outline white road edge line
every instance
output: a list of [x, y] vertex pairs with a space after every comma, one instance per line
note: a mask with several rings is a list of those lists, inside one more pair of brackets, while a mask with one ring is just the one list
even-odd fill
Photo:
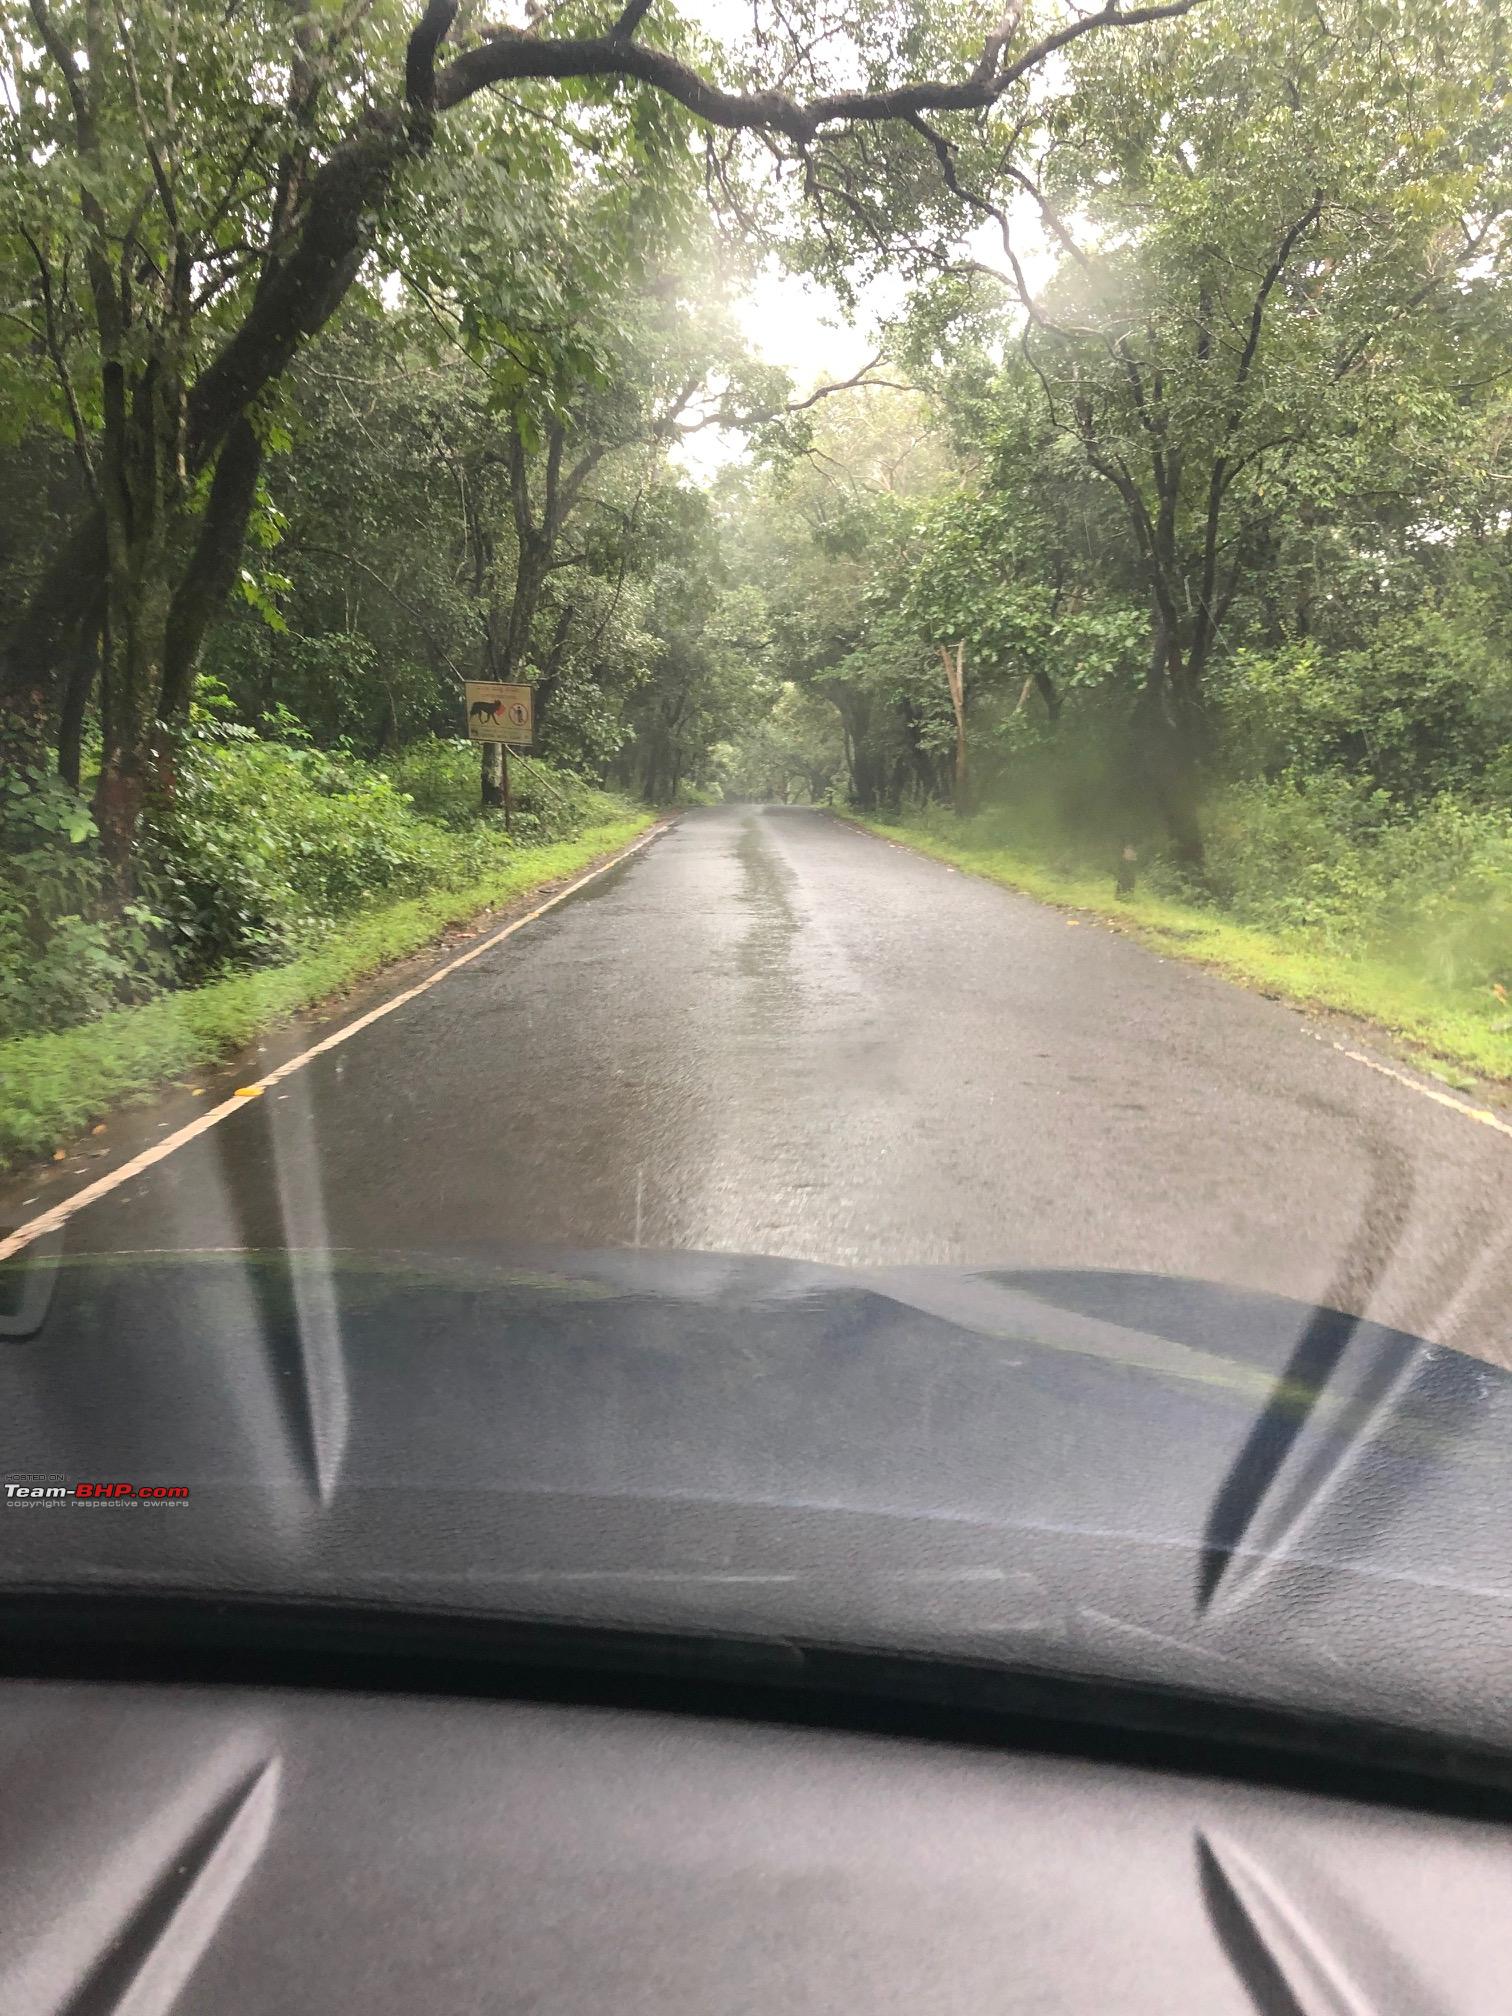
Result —
[[[1411, 1091], [1427, 1098], [1475, 1122], [1488, 1126], [1512, 1139], [1512, 1124], [1488, 1109], [1474, 1106], [1450, 1094], [1427, 1086], [1410, 1076], [1336, 1041], [1330, 1044], [1336, 1052], [1399, 1083]], [[921, 850], [876, 834], [847, 820], [840, 820], [841, 824], [860, 837], [880, 838], [886, 845], [921, 856]], [[1116, 928], [1111, 919], [1097, 919], [1108, 928]], [[939, 856], [926, 855], [921, 858], [938, 860]], [[1156, 955], [1162, 963], [1167, 963], [1163, 955]]]
[[282, 1082], [318, 1056], [329, 1052], [398, 1008], [410, 1002], [571, 897], [590, 882], [639, 853], [669, 828], [661, 821], [630, 846], [609, 857], [529, 911], [411, 987], [387, 999], [190, 1122], [169, 1136], [0, 1239], [0, 1261], [6, 1260], [36, 1240], [62, 1228], [74, 1215], [122, 1184], [135, 1178], [236, 1112], [246, 1110], [250, 1097]]
[[1512, 1125], [1488, 1109], [1474, 1106], [1450, 1094], [1425, 1085], [1406, 1074], [1335, 1041], [1331, 1046], [1341, 1054], [1401, 1084], [1414, 1092], [1512, 1139]]

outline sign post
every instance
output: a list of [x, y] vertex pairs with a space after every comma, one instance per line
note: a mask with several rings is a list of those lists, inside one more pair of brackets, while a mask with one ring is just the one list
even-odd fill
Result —
[[494, 681], [464, 681], [467, 732], [470, 740], [480, 744], [494, 743], [500, 745], [502, 769], [502, 800], [507, 831], [512, 829], [512, 807], [508, 760], [509, 748], [526, 749], [533, 742], [533, 689], [529, 684]]

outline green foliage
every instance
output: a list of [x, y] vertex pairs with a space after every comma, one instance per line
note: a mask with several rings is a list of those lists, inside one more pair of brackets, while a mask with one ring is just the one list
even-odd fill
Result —
[[[403, 794], [418, 815], [465, 833], [478, 827], [478, 759], [476, 747], [465, 740], [434, 738], [408, 745], [385, 763], [384, 770], [394, 789]], [[607, 794], [573, 774], [516, 753], [510, 760], [515, 835], [557, 837], [603, 819], [617, 806]]]
[[1512, 987], [1512, 820], [1505, 811], [1471, 806], [1449, 795], [1427, 802], [1407, 816], [1394, 816], [1385, 792], [1338, 773], [1293, 774], [1278, 780], [1231, 787], [1213, 807], [1210, 848], [1215, 885], [1235, 915], [1279, 932], [1300, 933], [1347, 956], [1361, 950], [1386, 957], [1420, 978], [1489, 994], [1495, 986]]
[[[1510, 948], [1504, 889], [1486, 888], [1488, 908], [1442, 886], [1443, 858], [1430, 840], [1425, 872], [1454, 905], [1452, 927], [1421, 906], [1397, 912], [1403, 928], [1378, 940], [1358, 931], [1335, 937], [1312, 926], [1256, 922], [1170, 883], [1142, 881], [1133, 896], [1116, 896], [1105, 868], [1065, 851], [1050, 859], [1031, 841], [1027, 846], [1004, 811], [963, 821], [935, 808], [875, 828], [946, 860], [1089, 918], [1101, 917], [1167, 956], [1199, 962], [1279, 996], [1368, 1018], [1412, 1040], [1425, 1053], [1493, 1078], [1512, 1079], [1512, 1020], [1505, 983], [1481, 981], [1482, 961], [1456, 966], [1452, 949], [1462, 933], [1478, 941], [1488, 932], [1505, 959]], [[1486, 869], [1505, 878], [1506, 826], [1499, 834], [1483, 829], [1472, 844]], [[1425, 851], [1408, 828], [1400, 844], [1408, 855]], [[1383, 853], [1372, 881], [1378, 889], [1389, 864]], [[1278, 816], [1312, 818], [1292, 805]], [[1265, 889], [1252, 891], [1264, 907]]]
[[209, 983], [105, 1014], [85, 1027], [0, 1038], [0, 1165], [45, 1153], [116, 1106], [152, 1097], [166, 1081], [229, 1056], [282, 1019], [342, 991], [394, 960], [419, 951], [450, 927], [584, 869], [597, 857], [625, 845], [649, 823], [649, 814], [622, 814], [586, 828], [572, 839], [504, 852], [470, 881], [365, 910], [290, 963], [225, 976]]
[[[1087, 37], [1020, 112], [1013, 195], [1004, 195], [997, 137], [946, 121], [959, 180], [1005, 203], [1012, 257], [930, 240], [944, 222], [915, 183], [914, 269], [893, 345], [916, 391], [808, 410], [736, 506], [747, 577], [768, 584], [781, 675], [837, 710], [851, 804], [950, 822], [927, 808], [950, 797], [955, 724], [938, 650], [963, 646], [975, 831], [1055, 874], [1112, 880], [1125, 844], [1138, 845], [1141, 882], [1327, 956], [1382, 959], [1426, 985], [1488, 990], [1508, 983], [1506, 812], [1512, 787], [1512, 423], [1503, 382], [1511, 341], [1512, 114], [1499, 83], [1508, 48], [1500, 15], [1437, 1], [1321, 14], [1299, 0], [1213, 1], [1143, 37]], [[727, 775], [778, 777], [778, 706], [736, 742]]]
[[274, 958], [308, 942], [332, 921], [386, 897], [409, 894], [445, 880], [448, 869], [446, 838], [414, 816], [408, 803], [381, 772], [312, 749], [240, 740], [190, 742], [185, 749], [174, 795], [153, 816], [143, 853], [142, 881], [163, 916], [178, 971], [187, 982], [251, 957]]
[[1249, 648], [1233, 654], [1217, 668], [1213, 694], [1222, 725], [1224, 765], [1243, 774], [1275, 774], [1285, 769], [1345, 766], [1372, 779], [1395, 803], [1407, 805], [1451, 790], [1505, 803], [1512, 778], [1506, 759], [1512, 740], [1512, 668], [1492, 613], [1459, 582], [1451, 603], [1429, 591], [1407, 607], [1391, 610], [1387, 621], [1355, 630], [1358, 641], [1344, 648], [1313, 639], [1271, 651]]
[[845, 783], [844, 746], [840, 718], [833, 704], [788, 681], [781, 689], [770, 711], [723, 753], [719, 767], [725, 797], [758, 801], [828, 803], [843, 794]]
[[343, 921], [406, 897], [472, 886], [520, 852], [562, 840], [616, 816], [621, 808], [604, 793], [538, 763], [523, 764], [514, 834], [478, 814], [477, 752], [463, 743], [414, 743], [389, 769], [308, 746], [262, 741], [243, 730], [205, 723], [181, 747], [173, 793], [152, 808], [142, 854], [140, 902], [109, 903], [91, 820], [79, 797], [46, 773], [11, 772], [4, 785], [3, 825], [9, 841], [0, 875], [0, 1040], [30, 1030], [63, 1029], [172, 985], [197, 986], [237, 967], [280, 963], [321, 944]]
[[[806, 162], [802, 210], [675, 101], [619, 78], [535, 79], [455, 108], [372, 199], [358, 288], [247, 409], [263, 461], [167, 800], [149, 808], [130, 905], [108, 890], [89, 802], [26, 760], [0, 785], [0, 1033], [73, 1025], [163, 988], [304, 957], [354, 919], [483, 877], [524, 849], [606, 816], [596, 779], [662, 803], [725, 795], [922, 808], [951, 794], [957, 724], [938, 652], [963, 647], [973, 802], [1021, 857], [1106, 878], [1123, 842], [1138, 841], [1144, 881], [1331, 957], [1387, 956], [1450, 988], [1506, 983], [1506, 806], [1512, 798], [1512, 126], [1502, 14], [1458, 0], [1317, 6], [1305, 0], [1207, 0], [1180, 20], [1086, 36], [1004, 93], [993, 114], [828, 133]], [[329, 15], [309, 80], [292, 98], [288, 15], [266, 4], [43, 10], [81, 54], [98, 132], [84, 144], [58, 57], [22, 0], [4, 0], [7, 123], [0, 135], [0, 440], [0, 621], [14, 620], [99, 487], [106, 448], [132, 463], [139, 524], [162, 529], [161, 610], [203, 526], [215, 472], [182, 452], [197, 389], [293, 241], [275, 220], [287, 160], [303, 188], [386, 118], [414, 11], [394, 0]], [[782, 44], [804, 91], [970, 67], [980, 9], [864, 0], [834, 36], [807, 5], [717, 53], [673, 7], [657, 10], [655, 41], [759, 88]], [[879, 271], [895, 295], [884, 384], [788, 410], [785, 376], [749, 353], [729, 304], [757, 254], [776, 243], [848, 298]], [[535, 755], [513, 764], [515, 834], [479, 813], [479, 752], [458, 739], [462, 679], [528, 678], [539, 718]], [[159, 696], [122, 682], [126, 623], [93, 628], [111, 661], [84, 708], [85, 785], [130, 697], [144, 753]], [[667, 452], [683, 424], [743, 414], [752, 458], [702, 490]], [[569, 0], [552, 32], [596, 35], [603, 22]], [[143, 425], [109, 434], [112, 373]], [[64, 749], [62, 659], [44, 707]], [[983, 203], [1002, 207], [1013, 252], [1003, 261]], [[159, 561], [144, 547], [121, 564], [145, 582]]]
[[7, 843], [0, 855], [0, 1037], [21, 1031], [65, 1026], [150, 991], [168, 976], [168, 963], [159, 944], [156, 918], [147, 907], [133, 903], [107, 917], [98, 915], [104, 881], [94, 824], [85, 802], [51, 772], [14, 765], [0, 775], [0, 829]]

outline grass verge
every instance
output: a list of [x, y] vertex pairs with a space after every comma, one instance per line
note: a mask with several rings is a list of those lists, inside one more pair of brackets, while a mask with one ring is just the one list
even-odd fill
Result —
[[1425, 1068], [1451, 1085], [1467, 1086], [1466, 1072], [1512, 1089], [1512, 1017], [1488, 990], [1454, 989], [1363, 949], [1345, 955], [1228, 917], [1212, 908], [1146, 892], [1120, 899], [1107, 877], [1065, 870], [972, 833], [969, 821], [958, 839], [905, 821], [882, 821], [843, 814], [856, 826], [1053, 905], [1094, 915], [1162, 954], [1200, 964], [1270, 995], [1305, 1005], [1335, 1010], [1369, 1022], [1408, 1042]]
[[595, 825], [571, 840], [524, 849], [476, 880], [372, 909], [338, 927], [314, 949], [285, 964], [242, 972], [133, 1007], [118, 1009], [79, 1027], [0, 1042], [0, 1168], [44, 1155], [118, 1106], [143, 1102], [175, 1077], [229, 1056], [276, 1023], [368, 977], [386, 965], [422, 949], [448, 928], [489, 909], [568, 877], [627, 844], [655, 821], [648, 811]]

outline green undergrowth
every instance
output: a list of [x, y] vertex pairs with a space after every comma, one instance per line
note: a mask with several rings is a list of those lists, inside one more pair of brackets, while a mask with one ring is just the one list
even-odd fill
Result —
[[0, 1164], [14, 1164], [49, 1153], [115, 1108], [149, 1098], [178, 1076], [224, 1059], [285, 1018], [343, 991], [394, 961], [419, 951], [452, 926], [565, 878], [624, 846], [654, 822], [654, 813], [626, 811], [554, 843], [519, 846], [463, 881], [368, 908], [331, 929], [313, 947], [284, 962], [239, 971], [131, 1006], [109, 1009], [88, 1024], [0, 1041]]
[[1260, 924], [1210, 900], [1145, 887], [1126, 897], [1117, 895], [1111, 873], [1023, 845], [1006, 844], [990, 816], [961, 821], [934, 807], [901, 818], [853, 820], [867, 830], [1056, 906], [1097, 917], [1162, 954], [1200, 964], [1270, 995], [1359, 1017], [1409, 1042], [1421, 1064], [1451, 1084], [1466, 1084], [1465, 1074], [1512, 1084], [1512, 1007], [1475, 962], [1455, 966], [1429, 955], [1429, 941], [1400, 930], [1393, 941], [1373, 943], [1364, 927], [1352, 941], [1347, 929]]

